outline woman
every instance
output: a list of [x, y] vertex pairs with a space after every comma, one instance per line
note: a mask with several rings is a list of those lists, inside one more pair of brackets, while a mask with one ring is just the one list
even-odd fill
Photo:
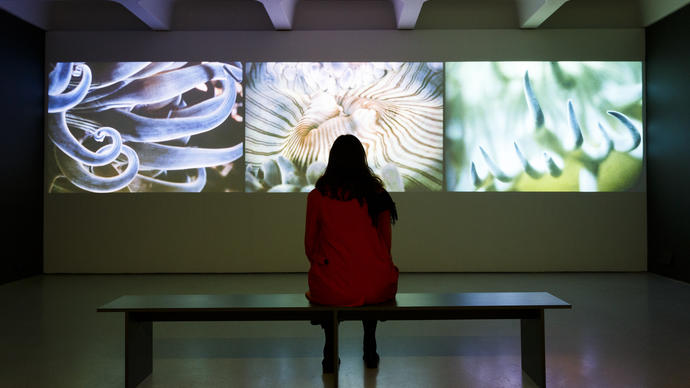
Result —
[[[329, 305], [352, 306], [379, 303], [394, 298], [397, 290], [398, 271], [391, 259], [391, 224], [397, 220], [397, 212], [394, 202], [384, 188], [381, 180], [373, 174], [366, 161], [366, 154], [360, 141], [354, 135], [342, 135], [336, 139], [330, 151], [328, 164], [325, 173], [316, 182], [316, 187], [308, 196], [305, 237], [305, 252], [311, 264], [308, 277], [309, 289], [307, 296], [311, 302]], [[368, 368], [376, 368], [379, 362], [375, 337], [376, 321], [364, 321], [363, 358]], [[325, 373], [332, 372], [332, 339], [326, 325], [322, 323], [326, 333], [323, 365]]]

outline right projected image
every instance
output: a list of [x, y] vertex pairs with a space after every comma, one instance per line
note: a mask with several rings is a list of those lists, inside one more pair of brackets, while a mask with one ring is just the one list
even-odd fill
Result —
[[447, 191], [622, 191], [643, 189], [640, 179], [643, 167], [642, 84], [641, 62], [447, 62], [445, 66], [445, 176]]

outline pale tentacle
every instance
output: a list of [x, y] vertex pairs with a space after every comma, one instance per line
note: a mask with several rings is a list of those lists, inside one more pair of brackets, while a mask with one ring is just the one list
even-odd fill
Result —
[[503, 172], [488, 154], [481, 146], [479, 148], [486, 163], [488, 167], [491, 172], [499, 181], [504, 182], [511, 182], [514, 178]]
[[243, 153], [243, 144], [241, 143], [231, 147], [215, 149], [203, 148], [180, 147], [153, 143], [138, 143], [134, 142], [128, 144], [131, 148], [135, 150], [139, 156], [141, 170], [155, 169], [170, 170], [176, 170], [215, 166], [232, 162], [240, 158]]
[[574, 144], [573, 149], [578, 149], [582, 146], [583, 142], [583, 137], [582, 132], [574, 111], [572, 100], [568, 100], [567, 106], [568, 114], [568, 123], [571, 130], [574, 140]]
[[115, 160], [121, 152], [122, 144], [122, 140], [119, 132], [112, 128], [108, 127], [102, 127], [96, 130], [92, 135], [98, 141], [103, 141], [105, 137], [111, 137], [112, 143], [100, 148], [97, 152], [93, 152], [84, 146], [73, 136], [68, 127], [65, 118], [65, 112], [48, 114], [48, 135], [50, 140], [63, 152], [79, 162], [93, 166], [100, 166], [108, 164]]
[[72, 62], [59, 62], [55, 64], [55, 68], [51, 71], [49, 75], [48, 92], [49, 95], [56, 95], [62, 93], [68, 86], [71, 79], [72, 69]]
[[80, 64], [81, 74], [80, 80], [76, 87], [67, 92], [53, 95], [49, 94], [48, 99], [48, 113], [53, 113], [64, 112], [74, 107], [80, 103], [86, 95], [89, 89], [91, 82], [91, 72], [89, 67], [84, 64]]
[[614, 147], [613, 141], [609, 136], [606, 131], [603, 127], [601, 123], [597, 123], [598, 127], [603, 139], [603, 146], [600, 147], [601, 150], [592, 150], [588, 149], [583, 145], [582, 149], [582, 153], [580, 154], [579, 158], [584, 161], [596, 164], [603, 162], [610, 154]]
[[534, 167], [530, 164], [521, 151], [516, 142], [514, 142], [514, 148], [526, 174], [535, 179], [538, 179], [542, 177], [544, 173], [539, 171]]
[[215, 101], [211, 103], [200, 103], [205, 109], [197, 110], [194, 116], [174, 117], [169, 119], [163, 118], [151, 118], [143, 116], [121, 109], [108, 110], [98, 115], [99, 119], [108, 122], [117, 122], [122, 136], [126, 141], [143, 142], [159, 142], [172, 140], [182, 137], [202, 133], [215, 128], [224, 122], [230, 114], [236, 98], [236, 89], [234, 81], [224, 81], [223, 101], [216, 109]]
[[237, 63], [232, 65], [230, 64], [224, 64], [224, 67], [227, 72], [238, 82], [242, 82], [243, 78], [243, 74], [241, 66], [239, 63]]
[[326, 162], [318, 161], [311, 164], [307, 169], [306, 175], [308, 183], [313, 185], [324, 173], [327, 167]]
[[145, 78], [158, 73], [178, 69], [185, 66], [189, 62], [152, 62], [145, 67], [128, 78], [134, 80], [132, 79], [136, 79]]
[[[76, 186], [87, 191], [100, 193], [113, 192], [124, 188], [133, 180], [137, 173], [139, 164], [137, 155], [132, 149], [126, 146], [122, 146], [121, 150], [126, 156], [128, 165], [125, 170], [118, 175], [113, 177], [104, 177], [98, 176], [89, 171], [84, 165], [58, 149], [55, 149], [55, 155], [58, 167], [63, 174]], [[109, 147], [105, 145], [103, 148]]]
[[543, 128], [545, 122], [543, 113], [538, 100], [533, 90], [529, 77], [528, 71], [525, 71], [523, 79], [523, 87], [525, 98], [532, 116], [534, 123], [535, 128], [539, 129]]
[[184, 66], [186, 62], [120, 62], [115, 64], [110, 63], [95, 65], [96, 70], [92, 69], [94, 79], [91, 88], [89, 92], [82, 102], [82, 106], [78, 106], [77, 109], [82, 109], [88, 103], [105, 97], [114, 94], [135, 80], [149, 76], [158, 72], [172, 70]]
[[387, 191], [392, 192], [404, 192], [404, 184], [403, 179], [396, 165], [389, 163], [384, 166], [381, 170], [380, 175], [385, 187]]
[[482, 186], [483, 186], [485, 180], [480, 178], [477, 172], [475, 163], [472, 160], [471, 165], [470, 172], [473, 185], [478, 188]]
[[561, 173], [563, 172], [561, 167], [556, 163], [552, 156], [549, 155], [548, 152], [544, 152], [544, 157], [550, 175], [554, 177], [558, 177], [563, 174]]
[[219, 63], [208, 63], [166, 72], [145, 78], [136, 79], [111, 94], [82, 105], [80, 108], [100, 110], [127, 107], [139, 104], [149, 104], [167, 100], [193, 88], [197, 85], [216, 79], [228, 79], [229, 75], [225, 66]]
[[150, 65], [152, 62], [119, 62], [109, 63], [97, 63], [93, 64], [93, 88], [98, 89], [108, 87], [114, 84], [128, 79], [133, 75]]
[[628, 117], [622, 113], [610, 110], [606, 112], [612, 116], [619, 120], [628, 130], [632, 141], [632, 145], [622, 152], [628, 152], [633, 150], [638, 147], [641, 142], [641, 135], [639, 131]]
[[248, 165], [245, 172], [245, 191], [250, 192], [256, 192], [260, 191], [264, 189], [264, 187], [260, 181], [259, 178], [254, 175], [251, 170], [251, 166]]
[[282, 176], [280, 168], [275, 160], [269, 159], [264, 162], [260, 168], [263, 176], [263, 180], [267, 185], [272, 186], [276, 186], [282, 183]]
[[300, 185], [286, 184], [279, 184], [281, 185], [271, 187], [268, 191], [269, 192], [298, 192], [302, 189]]

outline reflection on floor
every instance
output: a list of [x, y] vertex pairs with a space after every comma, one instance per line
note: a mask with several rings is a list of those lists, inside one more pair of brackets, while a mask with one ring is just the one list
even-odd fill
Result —
[[[547, 384], [551, 387], [687, 387], [690, 375], [690, 285], [647, 273], [580, 274], [401, 274], [399, 292], [547, 291], [571, 303], [574, 309], [546, 312]], [[0, 387], [124, 387], [124, 331], [122, 314], [96, 312], [96, 307], [123, 294], [167, 293], [186, 294], [241, 293], [293, 293], [305, 291], [305, 274], [264, 274], [260, 275], [44, 275], [0, 285], [0, 305], [3, 311], [0, 321]], [[519, 321], [391, 321], [380, 323], [377, 335], [381, 360], [379, 370], [366, 370], [361, 359], [361, 324], [346, 321], [341, 327], [341, 387], [533, 387], [533, 382], [520, 371]], [[223, 322], [215, 323], [154, 323], [154, 372], [139, 387], [331, 387], [332, 375], [321, 375], [320, 355], [323, 342], [321, 329], [306, 322]]]

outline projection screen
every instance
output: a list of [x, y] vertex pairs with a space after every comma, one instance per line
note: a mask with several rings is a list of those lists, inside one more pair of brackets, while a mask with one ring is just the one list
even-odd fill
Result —
[[388, 191], [643, 191], [640, 177], [643, 169], [642, 81], [641, 62], [160, 62], [60, 62], [49, 64], [47, 130], [49, 145], [46, 175], [48, 193], [91, 192], [309, 192], [326, 167], [330, 146], [338, 134], [355, 134], [365, 146], [370, 167], [382, 178]]

